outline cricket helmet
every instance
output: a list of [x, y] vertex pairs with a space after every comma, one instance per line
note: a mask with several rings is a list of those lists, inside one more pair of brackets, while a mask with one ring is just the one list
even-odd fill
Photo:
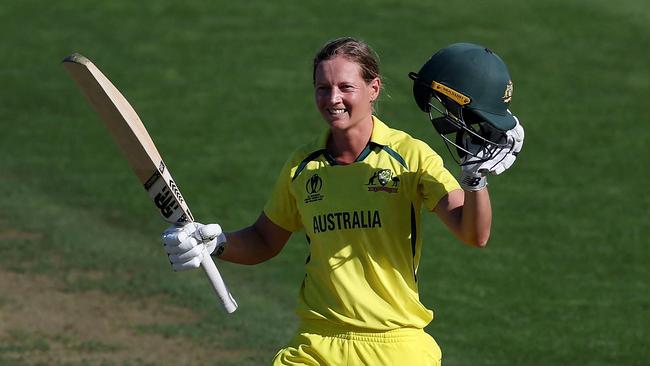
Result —
[[[417, 105], [425, 112], [429, 112], [431, 98], [436, 94], [444, 99], [443, 105], [448, 106], [452, 102], [465, 109], [470, 110], [481, 118], [500, 130], [508, 130], [514, 127], [516, 123], [512, 114], [508, 113], [508, 109], [512, 96], [512, 81], [507, 67], [500, 57], [489, 49], [475, 44], [467, 43], [457, 43], [448, 46], [438, 51], [423, 65], [418, 73], [408, 74], [414, 81], [413, 93]], [[449, 111], [455, 113], [457, 108]]]
[[[515, 128], [516, 120], [508, 109], [512, 96], [513, 87], [509, 72], [503, 60], [488, 48], [470, 43], [455, 43], [439, 50], [423, 65], [417, 73], [411, 72], [408, 76], [414, 81], [413, 92], [415, 102], [422, 111], [428, 113], [436, 131], [441, 134], [444, 140], [455, 146], [461, 159], [467, 152], [463, 147], [462, 140], [469, 135], [475, 144], [481, 140], [484, 145], [500, 145], [501, 136], [495, 137], [495, 133], [486, 134], [484, 122], [488, 122], [490, 130], [505, 131]], [[444, 136], [456, 132], [455, 142]], [[439, 112], [442, 116], [434, 117], [434, 111]]]

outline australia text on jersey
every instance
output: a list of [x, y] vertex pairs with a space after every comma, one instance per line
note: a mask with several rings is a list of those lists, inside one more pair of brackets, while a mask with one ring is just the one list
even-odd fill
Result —
[[318, 233], [337, 230], [379, 228], [382, 226], [380, 214], [378, 210], [365, 210], [361, 211], [352, 211], [334, 212], [313, 216], [313, 232]]

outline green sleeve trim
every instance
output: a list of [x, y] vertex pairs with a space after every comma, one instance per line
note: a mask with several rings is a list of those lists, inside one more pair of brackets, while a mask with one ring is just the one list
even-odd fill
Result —
[[[301, 162], [295, 172], [292, 178], [292, 181], [296, 179], [305, 168], [308, 163], [316, 159], [321, 155], [325, 155], [326, 159], [328, 154], [327, 154], [325, 149], [322, 149], [315, 151], [310, 154], [304, 159]], [[331, 163], [329, 157], [327, 160]]]
[[385, 145], [381, 148], [395, 159], [404, 167], [407, 169], [409, 169], [407, 164], [403, 157], [398, 153], [396, 151]]

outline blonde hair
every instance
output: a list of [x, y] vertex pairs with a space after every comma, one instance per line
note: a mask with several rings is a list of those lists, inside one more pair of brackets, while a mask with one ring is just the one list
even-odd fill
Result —
[[313, 81], [315, 84], [315, 77], [317, 68], [320, 62], [332, 59], [338, 56], [342, 56], [351, 61], [356, 63], [360, 66], [362, 78], [368, 83], [377, 78], [381, 79], [379, 69], [379, 57], [369, 45], [362, 41], [351, 37], [344, 37], [328, 41], [316, 55], [313, 62]]

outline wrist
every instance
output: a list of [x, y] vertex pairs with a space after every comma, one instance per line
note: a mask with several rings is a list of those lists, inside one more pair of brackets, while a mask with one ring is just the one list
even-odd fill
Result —
[[216, 247], [216, 248], [211, 255], [216, 257], [220, 257], [223, 253], [225, 249], [225, 243]]
[[459, 179], [459, 183], [462, 189], [468, 191], [478, 191], [484, 189], [487, 185], [487, 177], [481, 173], [462, 170]]
[[222, 255], [225, 249], [225, 246], [227, 242], [225, 234], [223, 233], [224, 232], [220, 233], [216, 239], [216, 247], [210, 255], [218, 257]]

